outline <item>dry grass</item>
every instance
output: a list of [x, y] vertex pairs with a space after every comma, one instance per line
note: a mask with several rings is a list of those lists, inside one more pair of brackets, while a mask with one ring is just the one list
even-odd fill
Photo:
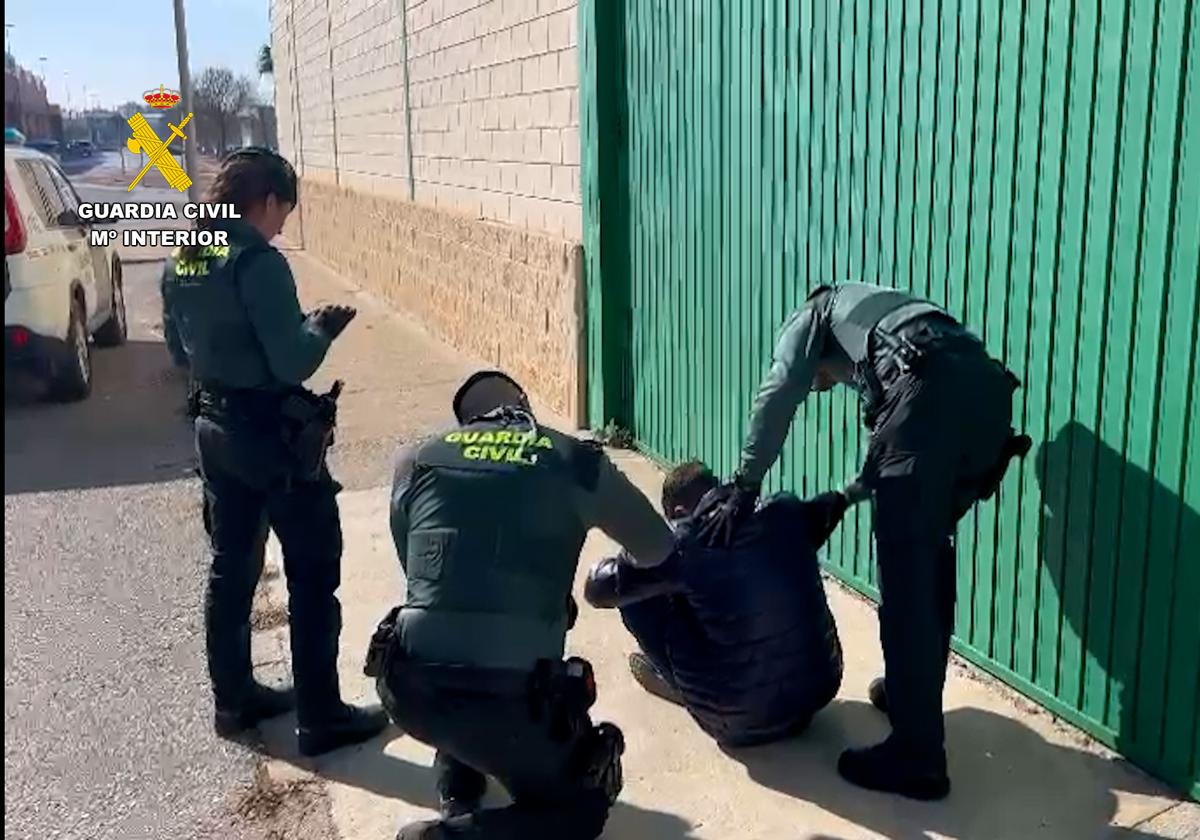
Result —
[[232, 805], [232, 811], [242, 828], [251, 829], [249, 836], [266, 840], [289, 840], [293, 838], [308, 840], [337, 837], [326, 795], [320, 782], [316, 779], [283, 781], [272, 779], [264, 762], [256, 768], [254, 780], [250, 788], [240, 794]]
[[263, 601], [257, 606], [251, 617], [251, 626], [253, 630], [258, 631], [271, 630], [286, 625], [289, 619], [287, 608], [282, 604], [273, 603]]

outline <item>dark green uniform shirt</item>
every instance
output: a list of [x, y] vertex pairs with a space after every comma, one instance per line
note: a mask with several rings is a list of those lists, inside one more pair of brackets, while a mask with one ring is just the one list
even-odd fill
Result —
[[855, 372], [869, 359], [869, 336], [877, 328], [894, 330], [921, 316], [935, 313], [946, 314], [940, 307], [899, 290], [864, 283], [846, 283], [814, 295], [786, 321], [779, 333], [771, 367], [761, 383], [754, 402], [747, 436], [742, 450], [739, 476], [750, 482], [760, 482], [779, 456], [797, 409], [811, 391], [818, 366], [828, 366], [837, 381], [862, 388]]
[[229, 245], [202, 248], [196, 255], [185, 257], [178, 248], [167, 262], [162, 277], [163, 321], [167, 344], [182, 347], [196, 382], [229, 388], [275, 390], [302, 383], [317, 370], [331, 342], [300, 309], [295, 282], [286, 260], [255, 228], [241, 220], [222, 220], [219, 228], [229, 232]]
[[411, 655], [426, 661], [473, 664], [488, 667], [528, 668], [538, 659], [562, 657], [566, 628], [566, 604], [586, 532], [595, 526], [624, 546], [640, 565], [657, 565], [672, 553], [675, 537], [651, 504], [602, 451], [548, 428], [533, 432], [487, 421], [444, 432], [401, 450], [394, 479], [390, 524], [398, 555], [409, 582], [408, 597], [398, 623], [401, 644]]

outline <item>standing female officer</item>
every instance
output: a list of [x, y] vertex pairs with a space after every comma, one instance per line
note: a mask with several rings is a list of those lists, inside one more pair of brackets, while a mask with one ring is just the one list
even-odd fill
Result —
[[317, 370], [331, 344], [357, 312], [349, 306], [330, 306], [305, 314], [300, 310], [295, 282], [284, 256], [269, 243], [281, 230], [297, 199], [297, 178], [291, 165], [275, 152], [250, 147], [232, 153], [223, 162], [206, 200], [234, 206], [241, 218], [201, 221], [201, 226], [228, 233], [228, 244], [178, 249], [166, 264], [162, 281], [165, 333], [185, 351], [193, 379], [196, 441], [205, 495], [205, 520], [213, 555], [205, 613], [208, 665], [214, 693], [216, 731], [227, 738], [291, 708], [293, 693], [264, 687], [252, 677], [249, 621], [253, 594], [262, 571], [262, 549], [269, 526], [281, 542], [289, 591], [290, 632], [300, 752], [310, 756], [368, 739], [385, 728], [387, 717], [380, 709], [359, 709], [341, 701], [336, 665], [342, 611], [335, 593], [339, 584], [342, 538], [335, 496], [339, 488], [324, 463], [324, 452], [331, 438], [335, 395], [318, 398], [300, 385]]

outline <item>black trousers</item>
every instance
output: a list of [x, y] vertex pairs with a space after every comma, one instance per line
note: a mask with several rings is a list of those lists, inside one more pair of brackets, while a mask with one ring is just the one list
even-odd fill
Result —
[[865, 473], [874, 491], [875, 532], [881, 588], [880, 629], [893, 740], [916, 760], [945, 761], [942, 696], [954, 618], [957, 569], [953, 536], [957, 522], [976, 500], [985, 475], [1000, 459], [1009, 435], [1012, 412], [1012, 387], [1002, 366], [972, 342], [960, 342], [951, 348], [931, 350], [915, 370], [887, 378], [870, 442]]
[[335, 593], [339, 585], [342, 538], [336, 495], [340, 488], [325, 469], [316, 482], [288, 482], [289, 458], [278, 433], [265, 422], [203, 416], [196, 419], [196, 442], [204, 491], [204, 516], [213, 555], [205, 605], [208, 668], [218, 708], [236, 709], [244, 700], [252, 679], [249, 623], [254, 592], [263, 569], [263, 558], [268, 529], [273, 529], [281, 544], [289, 595], [290, 638], [298, 717], [301, 726], [317, 725], [341, 707], [336, 664], [342, 611]]
[[623, 606], [619, 610], [624, 626], [633, 635], [641, 650], [660, 673], [668, 680], [673, 679], [668, 650], [667, 638], [671, 623], [676, 620], [671, 594], [655, 596]]
[[487, 691], [482, 676], [479, 690], [448, 689], [418, 676], [414, 669], [389, 663], [378, 681], [379, 697], [398, 727], [437, 750], [435, 768], [438, 793], [444, 797], [475, 798], [483, 792], [486, 776], [495, 777], [514, 799], [509, 807], [485, 810], [446, 822], [454, 837], [523, 840], [546, 837], [558, 840], [592, 840], [602, 832], [610, 805], [605, 791], [590, 784], [577, 770], [594, 730], [586, 710], [579, 710], [568, 735], [554, 735], [548, 719], [534, 719], [528, 697], [509, 694], [502, 696]]

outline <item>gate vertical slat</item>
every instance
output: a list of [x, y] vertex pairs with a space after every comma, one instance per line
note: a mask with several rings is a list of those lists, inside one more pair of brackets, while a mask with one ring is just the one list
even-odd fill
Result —
[[[1110, 546], [1092, 546], [1092, 517], [1098, 476], [1096, 470], [1097, 440], [1092, 430], [1099, 429], [1099, 382], [1108, 330], [1107, 295], [1107, 268], [1116, 186], [1116, 165], [1121, 93], [1123, 89], [1126, 9], [1124, 4], [1106, 0], [1101, 6], [1093, 130], [1094, 144], [1084, 247], [1079, 338], [1076, 361], [1079, 371], [1075, 392], [1075, 425], [1071, 426], [1070, 483], [1066, 515], [1068, 563], [1079, 570], [1083, 606], [1068, 603], [1063, 628], [1063, 650], [1057, 692], [1075, 703], [1081, 703], [1101, 720], [1106, 722], [1109, 691], [1107, 673], [1108, 626], [1114, 586]], [[1080, 661], [1083, 665], [1083, 686], [1080, 682]]]
[[[1189, 2], [1190, 19], [1182, 19], [1179, 26], [1186, 34], [1184, 85], [1178, 126], [1180, 147], [1175, 178], [1176, 191], [1170, 226], [1171, 256], [1164, 347], [1163, 389], [1155, 477], [1169, 493], [1176, 517], [1175, 548], [1163, 742], [1163, 772], [1168, 778], [1200, 776], [1200, 629], [1195, 606], [1200, 596], [1200, 563], [1195, 562], [1195, 551], [1200, 542], [1200, 226], [1195, 225], [1195, 208], [1200, 205], [1200, 3]], [[1163, 521], [1164, 542], [1172, 539], [1169, 520]], [[1150, 551], [1163, 551], [1163, 544], [1155, 540]]]
[[[947, 255], [947, 285], [950, 311], [965, 322], [970, 323], [968, 264], [968, 248], [972, 207], [972, 177], [975, 158], [977, 51], [979, 0], [961, 0], [955, 22], [958, 32], [954, 131]], [[960, 524], [957, 534], [958, 559], [956, 632], [961, 638], [971, 639], [974, 610], [976, 512], [972, 511]]]

